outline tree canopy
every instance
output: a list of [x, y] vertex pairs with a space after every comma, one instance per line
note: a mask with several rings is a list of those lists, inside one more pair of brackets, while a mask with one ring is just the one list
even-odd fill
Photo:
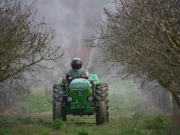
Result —
[[123, 0], [115, 0], [116, 12], [105, 8], [104, 12], [107, 18], [107, 21], [103, 21], [99, 26], [99, 30], [97, 32], [98, 36], [93, 38], [93, 40], [98, 40], [96, 45], [102, 49], [106, 57], [104, 62], [109, 62], [124, 65], [124, 70], [120, 73], [125, 73], [128, 75], [132, 75], [135, 77], [143, 77], [145, 81], [155, 81], [165, 88], [171, 92], [180, 108], [180, 102], [179, 98], [180, 94], [180, 33], [180, 0], [158, 0], [154, 1], [148, 0], [135, 0], [131, 1]]
[[47, 63], [51, 61], [54, 62], [63, 55], [62, 49], [61, 48], [61, 44], [57, 45], [53, 42], [56, 36], [55, 30], [48, 28], [46, 24], [43, 20], [38, 22], [35, 18], [37, 10], [34, 2], [30, 5], [26, 5], [19, 1], [4, 0], [0, 0], [0, 23], [1, 21], [0, 30], [0, 83], [9, 80], [16, 80], [24, 78], [23, 73], [27, 72], [30, 73], [36, 71], [35, 67], [46, 68], [50, 68]]

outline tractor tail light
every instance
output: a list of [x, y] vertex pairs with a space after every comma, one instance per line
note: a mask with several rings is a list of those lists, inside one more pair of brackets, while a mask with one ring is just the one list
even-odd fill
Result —
[[91, 89], [90, 91], [90, 95], [93, 95], [93, 93]]

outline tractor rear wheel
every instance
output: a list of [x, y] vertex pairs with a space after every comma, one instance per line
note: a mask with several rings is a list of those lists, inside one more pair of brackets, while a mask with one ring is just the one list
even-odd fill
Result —
[[[109, 106], [108, 91], [108, 84], [104, 83], [100, 84], [99, 83], [96, 87], [96, 105], [98, 106], [98, 111], [96, 117], [96, 124], [98, 125], [102, 124], [106, 122], [107, 124], [109, 121]], [[99, 109], [102, 108], [102, 105], [104, 109], [105, 107], [105, 110], [103, 112], [107, 113], [102, 115], [104, 116], [101, 117], [105, 117], [103, 123], [102, 120], [99, 120], [100, 117], [98, 113], [99, 112], [101, 111]]]
[[62, 103], [63, 101], [63, 96], [65, 93], [65, 87], [62, 85], [54, 85], [53, 88], [53, 120], [57, 119], [57, 118], [62, 120], [65, 121], [66, 121], [66, 114], [64, 110], [63, 109]]

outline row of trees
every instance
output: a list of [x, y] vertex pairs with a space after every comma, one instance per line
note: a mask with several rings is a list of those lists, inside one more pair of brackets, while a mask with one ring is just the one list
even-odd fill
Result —
[[123, 0], [115, 0], [114, 3], [116, 7], [116, 12], [108, 9], [104, 9], [104, 12], [107, 18], [107, 21], [102, 22], [97, 31], [98, 36], [93, 38], [93, 40], [97, 40], [97, 46], [103, 50], [105, 58], [104, 61], [110, 63], [117, 65], [122, 64], [125, 68], [121, 71], [127, 75], [132, 75], [136, 78], [143, 78], [143, 82], [151, 81], [155, 81], [162, 86], [171, 92], [178, 106], [180, 107], [180, 65], [180, 20], [179, 16], [180, 12], [180, 0], [158, 0], [154, 1], [148, 0], [135, 0], [131, 1]]
[[54, 62], [63, 55], [61, 44], [55, 45], [54, 42], [56, 35], [55, 31], [50, 28], [48, 28], [43, 19], [37, 23], [36, 13], [37, 9], [34, 1], [31, 5], [26, 5], [19, 1], [4, 0], [0, 0], [0, 23], [1, 21], [0, 30], [0, 84], [4, 84], [6, 82], [18, 82], [18, 80], [24, 80], [24, 75], [30, 74], [34, 72], [38, 72], [38, 69], [42, 68], [47, 69], [51, 68], [52, 63]]

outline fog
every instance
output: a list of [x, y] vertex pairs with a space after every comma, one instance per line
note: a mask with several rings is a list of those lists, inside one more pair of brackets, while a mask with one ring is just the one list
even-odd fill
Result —
[[[90, 43], [85, 42], [86, 39], [89, 39], [96, 34], [97, 27], [100, 22], [105, 19], [103, 12], [103, 8], [109, 8], [113, 9], [113, 4], [108, 0], [74, 0], [76, 1], [68, 0], [50, 0], [52, 1], [44, 0], [36, 0], [36, 6], [38, 10], [36, 16], [37, 21], [44, 19], [44, 21], [50, 28], [54, 29], [57, 35], [55, 40], [55, 44], [63, 45], [62, 46], [64, 53], [63, 57], [59, 59], [55, 65], [53, 65], [54, 69], [52, 73], [54, 77], [54, 81], [58, 79], [58, 77], [62, 76], [65, 72], [71, 68], [70, 66], [71, 60], [75, 57], [80, 57], [83, 62], [83, 67], [86, 68], [92, 72], [95, 72], [102, 75], [101, 70], [94, 68], [94, 62], [95, 60], [96, 68], [98, 63], [100, 65], [101, 58], [100, 60], [100, 53], [91, 48], [86, 46]], [[24, 3], [29, 4], [33, 2], [33, 0], [29, 0]], [[97, 58], [98, 55], [98, 60]]]
[[[139, 94], [139, 89], [136, 88], [140, 86], [132, 83], [134, 81], [129, 81], [133, 84], [128, 84], [128, 82], [125, 86], [123, 82], [119, 83], [122, 80], [116, 77], [112, 79], [112, 77], [117, 75], [118, 71], [120, 68], [108, 70], [110, 68], [105, 66], [101, 63], [102, 58], [101, 53], [97, 48], [93, 49], [87, 46], [89, 43], [85, 42], [86, 39], [90, 39], [92, 36], [96, 36], [96, 31], [98, 28], [98, 24], [100, 24], [102, 20], [105, 20], [105, 17], [103, 13], [103, 8], [108, 8], [112, 10], [114, 9], [114, 5], [108, 0], [39, 0], [35, 1], [37, 9], [36, 19], [37, 21], [42, 20], [46, 23], [48, 27], [54, 29], [57, 35], [55, 41], [55, 45], [62, 45], [64, 53], [63, 57], [60, 58], [54, 66], [54, 70], [50, 70], [49, 74], [45, 71], [43, 71], [39, 74], [35, 76], [31, 76], [28, 74], [25, 75], [32, 81], [33, 77], [39, 80], [42, 80], [43, 82], [39, 84], [32, 84], [35, 85], [47, 85], [44, 87], [49, 87], [50, 90], [52, 90], [52, 86], [65, 72], [71, 68], [70, 64], [72, 59], [75, 57], [80, 57], [83, 62], [83, 67], [87, 69], [92, 72], [96, 72], [100, 78], [107, 83], [113, 83], [120, 84], [117, 89], [120, 92], [110, 90], [110, 94], [117, 93], [126, 96], [126, 91], [134, 90], [131, 92], [138, 92]], [[33, 0], [24, 0], [24, 3], [29, 4], [33, 2]], [[153, 93], [149, 92], [146, 99]], [[31, 87], [32, 83], [26, 87]], [[43, 64], [48, 64], [47, 62]]]
[[70, 62], [71, 61], [73, 57], [80, 57], [83, 61], [86, 68], [90, 59], [90, 54], [91, 50], [89, 49], [85, 56], [84, 53], [86, 48], [84, 47], [87, 43], [84, 40], [89, 38], [95, 34], [95, 31], [93, 27], [96, 27], [97, 25], [103, 17], [103, 8], [105, 7], [109, 7], [111, 4], [107, 1], [109, 0], [78, 0], [74, 1], [70, 0], [69, 1], [65, 0], [50, 0], [52, 1], [44, 0], [38, 0], [37, 3], [38, 12], [37, 13], [38, 19], [43, 18], [47, 25], [54, 29], [55, 29], [56, 33], [57, 33], [57, 37], [56, 41], [58, 42], [62, 41], [62, 44], [65, 54], [63, 57], [63, 60], [66, 68], [69, 68]]

